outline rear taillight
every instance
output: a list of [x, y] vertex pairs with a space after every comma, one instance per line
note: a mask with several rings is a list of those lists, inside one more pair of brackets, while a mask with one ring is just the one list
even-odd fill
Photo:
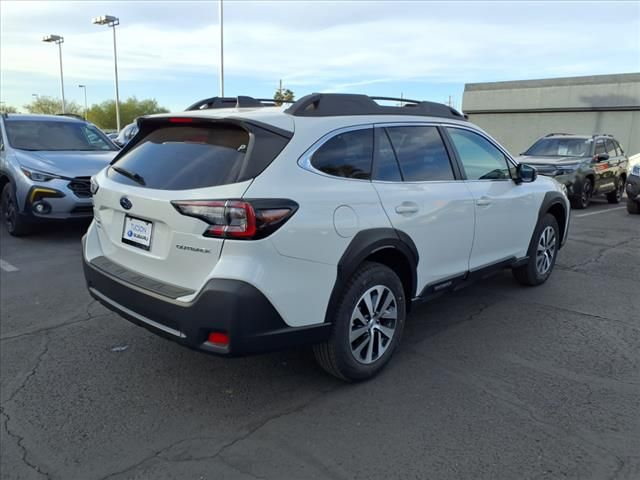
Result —
[[294, 201], [282, 199], [265, 199], [263, 200], [209, 200], [175, 201], [171, 202], [178, 212], [184, 215], [200, 219], [209, 225], [202, 235], [209, 237], [246, 239], [257, 239], [266, 237], [285, 223], [299, 207]]

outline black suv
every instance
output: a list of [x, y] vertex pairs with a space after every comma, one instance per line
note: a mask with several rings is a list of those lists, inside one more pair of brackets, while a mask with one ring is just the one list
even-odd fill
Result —
[[551, 133], [535, 142], [529, 149], [518, 158], [519, 162], [534, 166], [539, 174], [552, 177], [565, 186], [573, 208], [583, 209], [587, 207], [593, 195], [605, 194], [609, 203], [620, 203], [625, 188], [628, 159], [618, 141], [608, 134], [590, 135], [579, 135], [563, 133]]

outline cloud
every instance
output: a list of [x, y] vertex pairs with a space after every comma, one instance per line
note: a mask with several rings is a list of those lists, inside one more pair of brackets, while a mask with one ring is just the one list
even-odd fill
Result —
[[[225, 7], [225, 70], [229, 76], [254, 80], [257, 85], [284, 79], [289, 88], [334, 91], [356, 90], [364, 86], [411, 82], [450, 83], [633, 71], [640, 71], [640, 12], [623, 3], [615, 4], [616, 15], [611, 14], [612, 1], [606, 11], [574, 2], [567, 4], [528, 3], [513, 5], [502, 2], [458, 2], [450, 3], [411, 2], [226, 2]], [[218, 61], [217, 7], [215, 2], [129, 2], [125, 3], [77, 2], [3, 2], [0, 62], [3, 78], [44, 74], [56, 79], [58, 75], [58, 61], [54, 46], [39, 41], [43, 33], [64, 34], [63, 56], [65, 73], [83, 81], [112, 82], [113, 60], [111, 29], [91, 25], [90, 17], [104, 13], [120, 15], [123, 23], [117, 28], [119, 73], [121, 82], [153, 82], [179, 89], [184, 77], [216, 76]], [[598, 32], [617, 32], [612, 35]]]

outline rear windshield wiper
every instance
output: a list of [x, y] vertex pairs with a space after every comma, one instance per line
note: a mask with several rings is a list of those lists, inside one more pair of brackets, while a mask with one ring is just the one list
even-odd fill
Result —
[[111, 168], [120, 174], [135, 181], [137, 183], [141, 185], [145, 186], [146, 184], [142, 176], [137, 173], [132, 172], [124, 168], [112, 165]]

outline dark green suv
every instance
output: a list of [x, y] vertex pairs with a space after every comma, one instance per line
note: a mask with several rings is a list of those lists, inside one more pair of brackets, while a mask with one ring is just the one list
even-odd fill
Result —
[[609, 203], [620, 203], [624, 192], [628, 159], [618, 141], [611, 135], [580, 135], [561, 133], [552, 133], [538, 140], [524, 153], [518, 158], [519, 162], [534, 166], [539, 174], [553, 177], [560, 183], [565, 185], [573, 208], [584, 209], [589, 205], [591, 196], [605, 194]]

